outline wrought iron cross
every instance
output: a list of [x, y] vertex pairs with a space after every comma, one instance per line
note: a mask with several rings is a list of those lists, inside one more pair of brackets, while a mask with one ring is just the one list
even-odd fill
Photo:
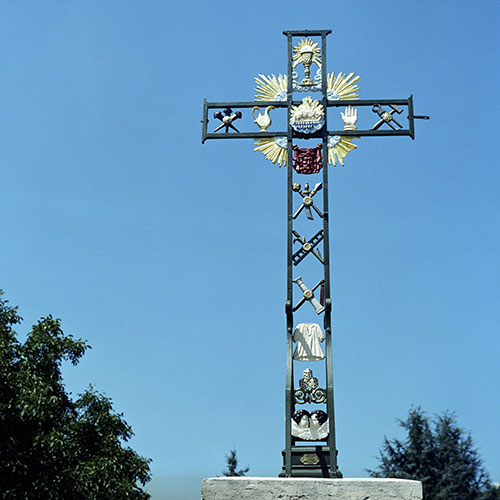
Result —
[[[202, 125], [202, 143], [209, 139], [255, 139], [255, 151], [261, 151], [271, 162], [287, 166], [287, 290], [285, 305], [287, 342], [287, 356], [285, 398], [285, 444], [281, 477], [342, 477], [337, 462], [335, 431], [330, 273], [328, 179], [328, 165], [342, 164], [349, 152], [357, 147], [352, 141], [357, 138], [373, 136], [409, 136], [414, 140], [414, 120], [430, 118], [414, 115], [412, 95], [407, 99], [358, 99], [358, 78], [355, 74], [326, 73], [326, 38], [332, 30], [283, 31], [287, 39], [287, 75], [272, 76], [258, 75], [255, 102], [204, 102]], [[323, 278], [311, 289], [307, 285], [312, 279], [293, 276], [293, 268], [306, 260], [311, 252], [315, 256], [317, 265], [322, 268]], [[310, 368], [304, 369], [304, 378], [297, 381], [299, 388], [294, 388], [294, 367], [298, 361], [323, 362], [325, 371], [325, 388], [319, 388], [317, 379]], [[302, 217], [309, 219], [309, 224], [321, 224], [311, 239], [301, 236], [294, 227], [295, 221]], [[313, 319], [323, 315], [323, 331], [317, 323], [294, 324], [294, 313], [303, 306], [307, 308]], [[327, 125], [328, 109], [342, 108], [343, 129], [329, 130]], [[287, 110], [287, 131], [269, 130], [272, 125], [272, 114], [280, 110]], [[237, 120], [240, 128], [245, 110], [250, 110], [257, 130], [240, 132], [232, 123]], [[357, 129], [358, 109], [373, 122], [372, 128]], [[294, 178], [300, 175], [310, 175], [316, 182], [312, 190], [306, 182], [303, 188]], [[295, 142], [312, 138], [317, 145], [311, 148], [300, 148]], [[311, 412], [296, 407], [303, 404], [322, 405], [327, 410], [319, 409]], [[212, 131], [208, 131], [210, 110], [215, 110], [213, 117], [219, 121]], [[302, 100], [293, 100], [298, 93], [307, 94]], [[310, 76], [312, 67], [317, 67], [315, 77]], [[302, 67], [304, 72], [301, 82], [298, 70]], [[325, 354], [320, 345], [324, 340]]]

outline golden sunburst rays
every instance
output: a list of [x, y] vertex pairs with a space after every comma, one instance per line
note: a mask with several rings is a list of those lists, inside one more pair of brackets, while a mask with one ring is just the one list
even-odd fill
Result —
[[[277, 78], [274, 74], [267, 76], [260, 74], [254, 79], [257, 85], [255, 89], [255, 99], [261, 101], [286, 101], [287, 87], [287, 76], [279, 74]], [[354, 73], [345, 74], [341, 73], [337, 74], [332, 73], [327, 76], [327, 84], [328, 100], [346, 100], [359, 98], [357, 81], [361, 78]], [[263, 138], [256, 141], [254, 151], [260, 151], [274, 164], [278, 163], [279, 167], [286, 166], [288, 161], [287, 148], [287, 141], [285, 137], [275, 137], [273, 138]], [[343, 166], [343, 161], [349, 152], [358, 147], [351, 142], [358, 137], [328, 136], [328, 164], [336, 166], [337, 162]], [[320, 65], [318, 44], [312, 44], [312, 40], [301, 40], [298, 46], [294, 48], [295, 56], [293, 57], [296, 66], [302, 62], [300, 52], [301, 47], [311, 43], [317, 59]]]
[[[256, 141], [254, 151], [260, 151], [265, 155], [266, 159], [270, 161], [274, 164], [278, 163], [280, 167], [287, 165], [288, 159], [286, 143], [286, 138], [277, 137], [275, 138], [264, 138]], [[352, 141], [351, 137], [330, 136], [328, 142], [328, 164], [336, 166], [338, 161], [340, 165], [344, 166], [343, 160], [351, 150], [358, 148]]]
[[287, 76], [279, 74], [277, 78], [274, 74], [267, 76], [260, 74], [254, 78], [257, 85], [255, 89], [255, 99], [263, 101], [286, 101], [287, 87]]
[[306, 39], [301, 39], [297, 46], [293, 47], [294, 54], [292, 58], [293, 62], [293, 68], [302, 63], [306, 66], [310, 66], [313, 62], [319, 67], [321, 67], [321, 58], [320, 53], [321, 51], [318, 46], [318, 43], [314, 43], [312, 39], [308, 38]]
[[[347, 75], [340, 73], [336, 76], [334, 72], [328, 75], [327, 84], [328, 99], [335, 100], [359, 99], [359, 87], [356, 83], [360, 77], [355, 75], [355, 73], [351, 73]], [[343, 160], [351, 150], [358, 148], [352, 141], [353, 137], [337, 136], [330, 136], [328, 139], [328, 164], [336, 166], [337, 161], [344, 167]]]
[[[257, 85], [255, 88], [255, 99], [263, 101], [285, 101], [287, 90], [287, 76], [280, 74], [277, 77], [273, 74], [267, 76], [260, 74], [254, 78]], [[327, 82], [328, 98], [332, 100], [339, 100], [355, 99], [359, 98], [359, 87], [356, 83], [361, 78], [354, 73], [347, 74], [349, 75], [331, 73], [328, 76]]]
[[264, 138], [259, 140], [255, 142], [256, 148], [255, 146], [254, 151], [261, 151], [265, 155], [266, 159], [271, 161], [274, 165], [277, 161], [279, 166], [286, 166], [288, 158], [287, 151], [287, 137], [276, 137], [274, 138]]
[[332, 100], [342, 100], [359, 98], [359, 94], [357, 94], [359, 87], [355, 83], [359, 80], [360, 76], [355, 76], [355, 73], [351, 73], [347, 75], [340, 73], [335, 77], [335, 73], [328, 74], [327, 84], [328, 94], [329, 92], [328, 98]]
[[341, 165], [344, 166], [343, 160], [347, 155], [351, 151], [357, 148], [357, 146], [351, 142], [352, 138], [351, 137], [337, 136], [330, 136], [328, 139], [328, 164], [335, 166], [338, 160]]
[[[287, 76], [279, 74], [277, 78], [274, 74], [267, 76], [260, 74], [254, 78], [257, 85], [255, 89], [255, 99], [259, 101], [286, 101], [287, 97]], [[286, 138], [279, 137], [273, 138], [265, 138], [255, 141], [255, 146], [254, 151], [260, 151], [265, 155], [266, 159], [271, 161], [274, 165], [277, 161], [280, 167], [287, 165], [287, 151]]]

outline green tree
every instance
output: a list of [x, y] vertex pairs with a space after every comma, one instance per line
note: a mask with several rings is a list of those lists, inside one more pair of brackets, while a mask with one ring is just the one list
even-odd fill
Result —
[[492, 500], [497, 498], [497, 492], [491, 483], [470, 435], [458, 426], [454, 415], [447, 412], [432, 419], [428, 418], [421, 408], [411, 408], [407, 420], [397, 420], [408, 436], [403, 440], [385, 438], [379, 456], [379, 469], [369, 471], [372, 477], [412, 479], [422, 481], [425, 500]]
[[225, 455], [226, 465], [227, 469], [222, 472], [224, 476], [228, 477], [233, 476], [242, 477], [240, 476], [245, 476], [249, 470], [249, 466], [244, 469], [237, 470], [238, 464], [237, 453], [235, 449], [231, 449], [229, 453]]
[[137, 483], [144, 485], [150, 480], [149, 461], [124, 444], [133, 435], [131, 427], [126, 423], [122, 415], [113, 411], [111, 400], [91, 388], [73, 400], [65, 390], [61, 372], [62, 361], [69, 361], [75, 366], [90, 346], [84, 341], [63, 333], [60, 320], [47, 316], [33, 326], [24, 343], [19, 342], [13, 327], [22, 321], [15, 307], [10, 307], [0, 292], [0, 490], [3, 499], [74, 500], [104, 499], [108, 500], [145, 499], [151, 498]]
[[495, 499], [500, 500], [500, 484], [497, 483], [493, 485], [493, 489], [496, 494], [496, 497], [494, 496]]

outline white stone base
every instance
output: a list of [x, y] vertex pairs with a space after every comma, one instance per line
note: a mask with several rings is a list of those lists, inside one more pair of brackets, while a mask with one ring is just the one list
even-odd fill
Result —
[[421, 482], [412, 480], [363, 478], [357, 479], [327, 479], [305, 478], [267, 478], [245, 477], [223, 477], [203, 479], [202, 484], [202, 500], [422, 500], [422, 487]]

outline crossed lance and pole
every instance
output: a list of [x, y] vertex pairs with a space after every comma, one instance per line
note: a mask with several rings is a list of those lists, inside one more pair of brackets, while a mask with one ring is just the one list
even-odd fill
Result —
[[[325, 309], [324, 305], [324, 279], [318, 282], [312, 289], [308, 289], [303, 282], [301, 277], [298, 277], [292, 281], [297, 284], [303, 293], [303, 296], [291, 310], [295, 312], [307, 301], [309, 301], [319, 316]], [[303, 190], [300, 184], [296, 183], [291, 187], [293, 191], [299, 193], [302, 197], [302, 203], [293, 216], [295, 220], [301, 212], [305, 209], [306, 217], [313, 221], [312, 207], [321, 219], [324, 217], [323, 213], [318, 209], [314, 203], [313, 198], [316, 193], [322, 189], [322, 183], [320, 182], [311, 190], [306, 182]], [[302, 261], [309, 252], [313, 253], [320, 262], [325, 263], [319, 251], [314, 249], [324, 237], [324, 229], [318, 231], [308, 242], [295, 230], [291, 231], [295, 237], [294, 242], [299, 241], [303, 246], [293, 254], [292, 259], [293, 264], [296, 265]], [[314, 296], [314, 291], [321, 286], [320, 302]]]
[[[292, 281], [297, 284], [303, 293], [303, 297], [299, 300], [292, 310], [294, 312], [300, 308], [306, 301], [309, 301], [315, 310], [318, 315], [322, 313], [325, 309], [325, 306], [323, 305], [324, 299], [324, 286], [325, 280], [320, 280], [312, 289], [308, 289], [306, 285], [303, 282], [300, 276]], [[321, 286], [320, 302], [314, 296], [314, 291]]]
[[[297, 231], [292, 230], [293, 235], [295, 236], [294, 243], [298, 241], [303, 246], [292, 255], [292, 261], [295, 266], [299, 264], [310, 252], [314, 254], [317, 259], [324, 265], [324, 260], [321, 255], [320, 251], [314, 248], [324, 239], [324, 230], [321, 229], [311, 238], [307, 242]], [[309, 184], [305, 183], [303, 191], [300, 185], [296, 183], [292, 186], [292, 190], [299, 193], [302, 197], [302, 204], [293, 216], [294, 220], [305, 208], [306, 217], [313, 221], [313, 217], [311, 208], [313, 208], [320, 217], [323, 218], [323, 214], [314, 204], [313, 199], [312, 199], [317, 192], [322, 189], [322, 183], [317, 183], [312, 191], [309, 188]]]
[[299, 242], [303, 245], [292, 256], [292, 261], [295, 266], [299, 264], [310, 252], [324, 265], [324, 261], [319, 250], [314, 248], [323, 240], [324, 236], [324, 230], [320, 229], [313, 237], [311, 237], [308, 241], [296, 231], [292, 229], [292, 232], [295, 237], [294, 242]]

